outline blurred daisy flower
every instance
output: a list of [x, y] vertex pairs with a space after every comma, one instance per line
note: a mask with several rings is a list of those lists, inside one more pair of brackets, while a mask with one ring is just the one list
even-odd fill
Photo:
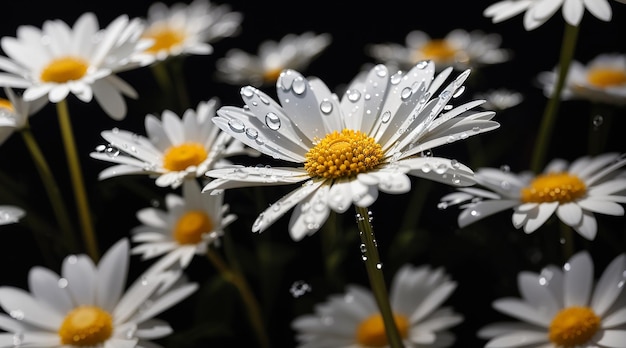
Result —
[[463, 210], [458, 218], [458, 223], [461, 228], [493, 214], [513, 208], [512, 222], [516, 229], [523, 228], [524, 232], [531, 233], [538, 229], [554, 214], [564, 223], [571, 227], [587, 240], [593, 240], [597, 232], [597, 223], [594, 213], [616, 216], [624, 215], [624, 209], [619, 203], [626, 203], [626, 177], [618, 169], [626, 164], [626, 158], [616, 153], [606, 153], [595, 157], [585, 156], [577, 159], [570, 164], [563, 159], [554, 159], [546, 167], [543, 173], [535, 176], [528, 172], [517, 174], [511, 173], [508, 169], [480, 168], [475, 172], [475, 181], [482, 187], [462, 188], [457, 192], [446, 195], [441, 199], [440, 207], [463, 203]]
[[144, 224], [132, 230], [132, 240], [140, 244], [132, 248], [132, 254], [141, 254], [144, 260], [167, 254], [150, 268], [152, 272], [159, 272], [166, 269], [175, 264], [183, 269], [187, 267], [195, 254], [205, 254], [208, 246], [213, 243], [218, 243], [225, 227], [236, 219], [235, 215], [228, 214], [228, 206], [223, 204], [223, 195], [216, 195], [202, 194], [200, 186], [196, 180], [186, 180], [182, 186], [182, 197], [174, 194], [168, 194], [165, 198], [165, 203], [168, 211], [152, 208], [146, 208], [139, 211], [136, 217]]
[[[390, 289], [390, 303], [395, 321], [406, 348], [429, 347], [447, 347], [453, 344], [455, 337], [448, 329], [463, 321], [463, 317], [453, 311], [452, 307], [440, 307], [448, 298], [456, 288], [456, 284], [441, 268], [433, 269], [427, 266], [416, 267], [406, 264], [400, 268], [394, 277]], [[344, 295], [333, 295], [324, 303], [318, 304], [315, 308], [315, 314], [299, 316], [292, 322], [292, 326], [297, 333], [298, 347], [317, 348], [327, 347], [346, 348], [356, 348], [389, 347], [384, 326], [374, 297], [370, 291], [358, 285], [349, 285]]]
[[21, 218], [25, 216], [25, 211], [18, 207], [11, 205], [0, 205], [0, 225], [6, 225], [8, 224], [17, 223]]
[[562, 268], [551, 265], [542, 269], [540, 273], [525, 271], [518, 273], [518, 286], [522, 298], [502, 298], [493, 302], [493, 307], [500, 312], [519, 321], [493, 323], [482, 328], [478, 333], [478, 337], [489, 340], [485, 347], [494, 348], [546, 348], [575, 347], [580, 348], [623, 347], [626, 334], [625, 296], [623, 291], [624, 275], [626, 271], [626, 254], [620, 254], [608, 265], [594, 286], [594, 264], [587, 250], [574, 254]]
[[311, 32], [306, 32], [300, 35], [294, 34], [287, 34], [278, 42], [270, 40], [262, 42], [259, 46], [257, 55], [253, 55], [236, 48], [228, 50], [225, 57], [219, 59], [216, 64], [217, 78], [225, 82], [236, 85], [249, 84], [258, 87], [275, 84], [281, 72], [286, 69], [303, 70], [330, 45], [332, 39], [329, 33], [317, 34]]
[[407, 70], [417, 63], [424, 60], [432, 60], [438, 66], [442, 67], [451, 66], [463, 70], [471, 67], [475, 68], [479, 66], [504, 62], [510, 58], [510, 51], [500, 48], [501, 37], [498, 33], [486, 34], [480, 31], [469, 32], [463, 29], [456, 29], [449, 32], [445, 37], [438, 39], [433, 38], [424, 31], [416, 30], [409, 32], [405, 39], [405, 46], [394, 43], [374, 44], [367, 46], [367, 52], [380, 62], [390, 66], [394, 66], [401, 70]]
[[[590, 101], [601, 102], [618, 105], [622, 105], [626, 104], [626, 55], [622, 54], [600, 54], [594, 58], [585, 65], [577, 61], [572, 61], [568, 73], [561, 95], [561, 99], [585, 99]], [[538, 80], [542, 87], [545, 95], [549, 97], [552, 95], [556, 81], [557, 75], [557, 67], [553, 71], [547, 72], [543, 72], [538, 75]]]
[[102, 347], [121, 348], [153, 346], [151, 340], [164, 337], [172, 333], [172, 328], [164, 321], [152, 318], [183, 300], [197, 289], [197, 284], [180, 282], [180, 273], [169, 272], [140, 278], [124, 292], [130, 257], [128, 240], [122, 239], [113, 245], [102, 257], [97, 266], [87, 255], [70, 255], [64, 259], [60, 276], [48, 269], [37, 266], [30, 270], [28, 277], [30, 293], [18, 288], [7, 286], [0, 287], [0, 306], [8, 315], [0, 314], [0, 328], [8, 332], [0, 335], [2, 346], [73, 347], [98, 346]]
[[204, 187], [205, 191], [238, 187], [295, 184], [302, 184], [260, 214], [251, 229], [255, 232], [263, 231], [289, 210], [295, 207], [289, 225], [291, 238], [298, 240], [317, 231], [329, 216], [330, 210], [343, 214], [352, 204], [366, 208], [376, 201], [379, 191], [395, 194], [407, 193], [411, 189], [410, 175], [461, 186], [474, 184], [472, 170], [456, 160], [422, 155], [433, 148], [498, 128], [500, 124], [491, 120], [495, 113], [490, 111], [476, 112], [470, 110], [483, 101], [471, 101], [454, 108], [448, 104], [464, 90], [463, 84], [469, 75], [469, 71], [465, 71], [439, 91], [452, 70], [451, 66], [436, 76], [434, 62], [421, 62], [408, 71], [391, 75], [385, 65], [379, 65], [370, 70], [365, 78], [354, 80], [341, 99], [317, 78], [305, 78], [295, 70], [285, 70], [279, 77], [276, 88], [280, 104], [258, 89], [248, 86], [241, 89], [241, 96], [245, 104], [244, 108], [225, 106], [219, 109], [213, 121], [223, 130], [258, 151], [275, 159], [294, 163], [295, 167], [249, 167], [239, 166], [208, 171], [206, 175], [215, 179]]
[[518, 92], [505, 89], [495, 89], [486, 91], [485, 93], [478, 93], [473, 96], [477, 99], [484, 99], [485, 103], [481, 106], [485, 109], [489, 110], [500, 111], [508, 109], [513, 107], [521, 103], [524, 99], [522, 94]]
[[[610, 21], [612, 17], [612, 10], [608, 0], [587, 0], [583, 1], [579, 0], [503, 0], [495, 3], [489, 6], [483, 11], [483, 15], [491, 18], [494, 23], [498, 23], [525, 12], [523, 22], [524, 26], [526, 30], [532, 30], [537, 28], [543, 24], [549, 19], [562, 7], [562, 13], [564, 18], [567, 23], [573, 26], [578, 26], [582, 19], [585, 10], [587, 10], [595, 17], [603, 21]], [[616, 1], [625, 3], [621, 0]]]
[[83, 13], [71, 28], [62, 20], [52, 20], [44, 22], [42, 30], [31, 26], [20, 26], [17, 30], [17, 37], [2, 37], [0, 45], [8, 57], [0, 57], [0, 68], [7, 73], [0, 73], [0, 86], [25, 89], [23, 96], [24, 100], [31, 101], [47, 96], [50, 102], [55, 103], [65, 100], [70, 92], [83, 102], [89, 102], [94, 98], [109, 116], [117, 120], [124, 118], [127, 111], [123, 96], [137, 98], [137, 93], [131, 86], [115, 75], [117, 72], [144, 64], [132, 58], [134, 52], [143, 50], [149, 43], [139, 39], [141, 26], [138, 20], [129, 20], [126, 15], [119, 16], [104, 29], [100, 30], [96, 16], [92, 13]]
[[200, 177], [210, 168], [222, 166], [231, 163], [224, 160], [224, 157], [247, 153], [240, 142], [232, 141], [232, 137], [215, 126], [212, 121], [217, 105], [216, 98], [199, 103], [196, 110], [187, 109], [181, 118], [171, 111], [165, 109], [160, 119], [148, 113], [145, 120], [146, 137], [133, 132], [116, 129], [100, 133], [109, 144], [99, 146], [89, 155], [93, 158], [118, 164], [102, 171], [99, 175], [100, 180], [116, 176], [132, 174], [144, 174], [156, 176], [156, 185], [162, 187], [170, 186], [175, 188], [181, 185], [184, 179]]
[[28, 126], [28, 118], [37, 112], [48, 103], [44, 97], [30, 102], [25, 101], [21, 96], [16, 95], [12, 89], [4, 87], [4, 91], [8, 99], [0, 98], [0, 145], [4, 143], [16, 130], [20, 130]]
[[142, 37], [151, 41], [152, 45], [143, 52], [151, 56], [155, 60], [163, 60], [169, 57], [186, 54], [205, 55], [214, 52], [211, 43], [225, 37], [236, 35], [239, 31], [241, 22], [243, 17], [241, 13], [231, 11], [229, 5], [216, 5], [206, 0], [194, 0], [189, 4], [175, 3], [169, 7], [161, 2], [154, 2], [148, 9], [145, 28]]

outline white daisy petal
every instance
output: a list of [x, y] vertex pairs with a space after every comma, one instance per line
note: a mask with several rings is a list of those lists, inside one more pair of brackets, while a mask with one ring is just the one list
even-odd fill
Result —
[[181, 301], [197, 290], [198, 285], [194, 283], [188, 284], [169, 291], [151, 303], [149, 307], [141, 311], [136, 319], [140, 323], [146, 320], [150, 319], [168, 309], [172, 306]]
[[589, 240], [594, 240], [597, 232], [597, 221], [592, 213], [583, 212], [583, 216], [581, 224], [573, 227], [579, 234]]
[[604, 347], [615, 348], [620, 348], [626, 340], [626, 331], [622, 330], [604, 330], [601, 338], [596, 342], [600, 345]]
[[545, 333], [539, 332], [528, 331], [524, 332], [522, 331], [518, 331], [507, 335], [503, 335], [488, 341], [484, 348], [500, 348], [519, 347], [523, 347], [529, 345], [541, 343], [545, 342], [547, 339]]
[[542, 203], [536, 211], [537, 215], [529, 215], [526, 221], [524, 226], [524, 230], [526, 233], [530, 233], [534, 232], [537, 228], [541, 227], [553, 214], [559, 206], [558, 202], [553, 202], [549, 203]]
[[497, 310], [508, 315], [533, 324], [546, 327], [550, 324], [551, 318], [540, 312], [529, 304], [520, 300], [511, 298], [505, 298], [503, 299], [499, 299], [493, 302], [493, 307]]
[[63, 319], [62, 314], [43, 303], [38, 302], [29, 294], [21, 289], [9, 287], [0, 287], [0, 305], [4, 311], [13, 317], [35, 326], [53, 331], [57, 330]]
[[526, 301], [531, 302], [546, 316], [554, 315], [558, 310], [558, 305], [549, 289], [540, 283], [542, 278], [532, 273], [526, 272], [521, 272], [518, 276], [518, 285], [521, 295]]
[[571, 0], [563, 2], [563, 16], [567, 22], [571, 25], [575, 26], [579, 25], [584, 13], [585, 7], [582, 0]]
[[144, 322], [137, 328], [136, 333], [136, 337], [143, 339], [148, 339], [152, 340], [164, 337], [173, 333], [173, 330], [169, 324], [161, 320], [151, 319]]
[[126, 104], [119, 90], [114, 87], [114, 85], [107, 81], [103, 80], [99, 80], [94, 82], [92, 87], [95, 99], [107, 114], [115, 120], [122, 120], [126, 115]]
[[338, 213], [344, 213], [347, 209], [351, 207], [353, 195], [351, 191], [351, 185], [350, 181], [344, 180], [338, 180], [331, 186], [328, 195], [328, 204], [331, 209]]
[[576, 225], [580, 223], [582, 219], [582, 210], [580, 205], [576, 203], [568, 203], [564, 204], [560, 204], [557, 209], [556, 214], [559, 218], [561, 220], [568, 225], [572, 226]]
[[624, 279], [624, 271], [626, 271], [626, 254], [620, 254], [606, 267], [603, 273], [597, 282], [590, 305], [599, 316], [604, 316], [607, 310], [612, 306], [614, 301], [622, 292], [623, 288], [620, 284]]
[[588, 305], [592, 289], [593, 271], [593, 262], [590, 256], [587, 252], [583, 251], [576, 254], [564, 265], [564, 282], [565, 306], [584, 306]]
[[612, 16], [612, 11], [609, 2], [605, 0], [596, 1], [592, 0], [583, 0], [585, 8], [593, 15], [597, 18], [606, 21], [610, 21]]
[[329, 216], [330, 210], [327, 202], [329, 199], [329, 186], [322, 186], [314, 192], [314, 194], [299, 202], [296, 206], [289, 222], [289, 230], [291, 238], [295, 241], [301, 240], [304, 236], [313, 234], [315, 232], [320, 229]]
[[108, 311], [112, 310], [123, 292], [127, 274], [129, 261], [128, 255], [129, 251], [129, 243], [127, 239], [122, 239], [109, 248], [98, 263], [97, 285], [96, 296], [96, 304], [104, 309]]
[[71, 296], [65, 288], [66, 284], [66, 279], [62, 279], [55, 273], [43, 267], [34, 267], [29, 271], [28, 278], [29, 288], [34, 297], [56, 309], [59, 313], [63, 313], [67, 312], [73, 308], [73, 304]]
[[618, 310], [609, 314], [603, 319], [602, 324], [604, 328], [614, 328], [622, 325], [626, 323], [626, 306], [625, 308], [621, 308]]
[[91, 305], [95, 303], [96, 289], [96, 267], [91, 259], [85, 255], [72, 255], [65, 258], [62, 265], [62, 270], [61, 274], [68, 282], [67, 286], [72, 295], [75, 305]]
[[471, 206], [461, 212], [458, 218], [458, 225], [462, 228], [491, 215], [511, 208], [518, 204], [518, 201], [512, 200], [503, 200], [499, 201], [493, 200], [489, 200], [485, 201], [480, 201], [471, 205]]
[[624, 215], [624, 208], [619, 204], [614, 202], [597, 200], [593, 198], [587, 198], [589, 199], [584, 199], [577, 202], [580, 207], [591, 212], [601, 213], [607, 215], [620, 216]]

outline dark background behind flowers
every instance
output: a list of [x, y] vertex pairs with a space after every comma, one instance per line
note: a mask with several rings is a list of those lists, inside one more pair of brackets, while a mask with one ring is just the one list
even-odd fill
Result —
[[[495, 116], [502, 126], [492, 133], [435, 149], [435, 155], [456, 159], [471, 166], [509, 167], [514, 173], [528, 169], [535, 135], [546, 100], [534, 80], [539, 72], [550, 70], [557, 64], [564, 22], [560, 12], [538, 29], [528, 32], [522, 27], [522, 14], [495, 25], [481, 13], [493, 1], [366, 2], [306, 1], [279, 2], [238, 0], [228, 2], [233, 10], [245, 15], [239, 35], [214, 42], [215, 52], [209, 56], [189, 56], [184, 59], [184, 74], [191, 106], [217, 96], [223, 105], [241, 105], [238, 87], [214, 80], [215, 63], [228, 49], [237, 47], [254, 54], [262, 40], [278, 40], [288, 33], [330, 33], [334, 41], [303, 73], [320, 77], [331, 89], [338, 90], [367, 65], [375, 61], [364, 52], [367, 44], [389, 42], [404, 44], [405, 35], [412, 30], [422, 30], [437, 38], [456, 28], [502, 34], [502, 46], [515, 52], [511, 61], [473, 71], [463, 98], [495, 88], [505, 88], [524, 93], [524, 102]], [[437, 209], [438, 200], [453, 189], [445, 185], [414, 179], [412, 192], [400, 196], [383, 194], [371, 208], [385, 274], [389, 280], [403, 262], [443, 267], [459, 285], [447, 303], [466, 317], [464, 322], [451, 330], [457, 335], [457, 347], [476, 347], [485, 344], [475, 336], [476, 329], [501, 317], [491, 307], [492, 301], [503, 296], [517, 296], [516, 277], [520, 270], [538, 270], [549, 263], [562, 263], [557, 224], [551, 222], [529, 236], [513, 228], [507, 211], [460, 230], [456, 225], [457, 208]], [[297, 243], [290, 240], [286, 229], [290, 213], [261, 235], [248, 231], [257, 214], [292, 187], [238, 190], [225, 195], [238, 219], [228, 231], [237, 244], [240, 263], [257, 293], [274, 347], [294, 347], [293, 333], [288, 325], [295, 316], [312, 312], [314, 304], [324, 301], [328, 295], [342, 292], [346, 283], [368, 284], [364, 265], [360, 259], [359, 243], [352, 210], [338, 217], [343, 228], [329, 244], [316, 234]], [[152, 180], [144, 176], [122, 177], [99, 182], [96, 175], [109, 165], [89, 158], [88, 153], [103, 142], [99, 132], [116, 127], [145, 134], [143, 123], [146, 113], [158, 115], [167, 107], [181, 114], [177, 106], [167, 105], [148, 67], [119, 74], [139, 92], [139, 100], [127, 100], [129, 112], [123, 121], [112, 121], [95, 103], [85, 104], [70, 96], [69, 107], [102, 252], [137, 225], [135, 211], [151, 205], [163, 207], [162, 198], [172, 190], [155, 187]], [[27, 209], [27, 217], [20, 223], [1, 227], [2, 241], [0, 284], [26, 287], [27, 271], [37, 264], [58, 271], [65, 253], [53, 240], [58, 235], [44, 189], [21, 139], [16, 134], [0, 147], [0, 204], [13, 204]], [[235, 291], [216, 277], [216, 271], [206, 259], [196, 256], [186, 274], [203, 286], [194, 296], [162, 315], [176, 329], [175, 334], [159, 342], [169, 347], [240, 346], [256, 344]], [[46, 19], [61, 19], [71, 25], [83, 12], [94, 11], [103, 27], [120, 14], [144, 18], [151, 1], [99, 1], [83, 2], [61, 1], [13, 1], [4, 3], [0, 36], [14, 36], [19, 25], [41, 26]], [[575, 59], [585, 63], [600, 53], [626, 53], [626, 5], [611, 1], [613, 20], [607, 24], [586, 13], [582, 21]], [[586, 154], [593, 107], [586, 101], [563, 102], [548, 156], [573, 160]], [[41, 145], [64, 192], [70, 212], [74, 211], [70, 184], [53, 104], [49, 105], [31, 119], [32, 130]], [[626, 225], [622, 217], [599, 216], [598, 237], [592, 243], [575, 236], [576, 250], [589, 249], [600, 270], [617, 254], [626, 250]], [[625, 107], [612, 107], [615, 116], [608, 132], [606, 151], [625, 151], [623, 132], [626, 126]], [[42, 233], [50, 239], [48, 254], [39, 250], [32, 233]], [[148, 265], [133, 256], [130, 280]], [[265, 159], [237, 158], [238, 163], [265, 163]], [[276, 96], [272, 86], [264, 89], [271, 96]], [[299, 287], [303, 294], [294, 296], [292, 290]]]

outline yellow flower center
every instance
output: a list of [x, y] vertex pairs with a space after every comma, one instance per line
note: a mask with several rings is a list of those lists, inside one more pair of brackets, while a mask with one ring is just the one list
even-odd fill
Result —
[[182, 171], [191, 166], [196, 166], [202, 163], [208, 156], [206, 149], [200, 143], [184, 143], [179, 145], [170, 147], [165, 153], [163, 159], [163, 167], [168, 170], [173, 171]]
[[161, 51], [165, 51], [169, 52], [174, 47], [181, 44], [185, 39], [185, 34], [179, 30], [174, 29], [166, 26], [162, 26], [158, 27], [155, 27], [147, 30], [142, 37], [153, 40], [153, 45], [146, 50], [146, 52], [154, 54]]
[[81, 79], [87, 71], [88, 67], [88, 63], [80, 58], [67, 56], [69, 57], [63, 57], [52, 60], [42, 71], [40, 77], [43, 82], [47, 82], [64, 83], [69, 81]]
[[271, 68], [266, 70], [263, 75], [263, 79], [268, 82], [275, 82], [278, 78], [283, 69], [279, 67], [280, 68]]
[[561, 203], [565, 203], [573, 201], [585, 195], [586, 193], [586, 185], [581, 179], [576, 176], [566, 173], [549, 173], [536, 177], [529, 186], [521, 190], [521, 200], [525, 203], [544, 203], [557, 201]]
[[0, 98], [0, 109], [3, 109], [11, 113], [15, 112], [14, 111], [14, 108], [12, 104], [9, 100], [2, 98]]
[[92, 306], [80, 306], [69, 312], [65, 318], [58, 332], [62, 345], [85, 346], [93, 346], [101, 344], [107, 340], [111, 335], [113, 331], [113, 321], [110, 314], [98, 307]]
[[567, 348], [581, 346], [590, 340], [595, 334], [600, 327], [600, 319], [589, 307], [569, 307], [562, 310], [556, 314], [551, 323], [549, 329], [549, 338], [552, 343], [559, 347]]
[[334, 178], [352, 176], [362, 172], [365, 172], [377, 166], [383, 158], [382, 148], [374, 139], [359, 131], [345, 129], [340, 132], [335, 131], [327, 135], [322, 139], [312, 148], [308, 152], [305, 156], [305, 168], [311, 176], [319, 176], [327, 178]]
[[589, 71], [587, 77], [588, 82], [592, 85], [600, 88], [604, 88], [618, 86], [626, 84], [626, 71], [618, 69], [608, 68], [596, 68]]
[[200, 242], [203, 234], [212, 231], [213, 227], [213, 224], [209, 216], [205, 213], [201, 211], [189, 211], [180, 217], [175, 226], [173, 234], [174, 237], [179, 244], [196, 244]]
[[422, 54], [419, 59], [430, 59], [436, 61], [449, 60], [454, 58], [458, 51], [446, 41], [448, 40], [440, 39], [435, 39], [428, 42], [421, 47], [418, 54]]
[[[384, 347], [388, 345], [388, 342], [383, 320], [381, 314], [375, 314], [361, 322], [357, 328], [356, 333], [356, 340], [360, 345], [368, 347]], [[394, 314], [394, 321], [401, 337], [406, 339], [409, 329], [409, 322], [405, 315]]]

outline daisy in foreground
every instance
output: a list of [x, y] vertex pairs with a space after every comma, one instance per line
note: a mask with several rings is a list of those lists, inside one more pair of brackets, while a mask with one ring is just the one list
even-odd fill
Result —
[[353, 204], [360, 207], [367, 207], [377, 200], [379, 190], [388, 193], [399, 194], [409, 192], [411, 185], [409, 175], [426, 178], [452, 185], [473, 185], [472, 170], [455, 160], [421, 155], [435, 147], [499, 128], [499, 123], [491, 120], [494, 115], [491, 111], [474, 112], [470, 110], [484, 101], [472, 101], [453, 108], [447, 104], [461, 92], [469, 71], [465, 71], [439, 91], [441, 87], [452, 71], [451, 67], [436, 76], [434, 62], [421, 62], [408, 71], [391, 75], [385, 65], [378, 65], [351, 83], [341, 99], [317, 78], [305, 78], [293, 69], [282, 72], [277, 82], [277, 92], [281, 105], [256, 88], [249, 86], [240, 89], [245, 104], [244, 108], [225, 106], [219, 109], [213, 121], [223, 130], [253, 148], [268, 156], [296, 164], [296, 167], [235, 167], [210, 170], [205, 175], [216, 179], [204, 187], [204, 191], [228, 188], [265, 185], [302, 184], [259, 215], [251, 230], [260, 233], [289, 210], [295, 207], [289, 225], [291, 238], [298, 240], [317, 231], [328, 217], [331, 209], [342, 214]]
[[300, 35], [292, 34], [286, 34], [279, 42], [268, 40], [260, 44], [257, 55], [250, 54], [238, 49], [232, 49], [227, 52], [225, 57], [218, 60], [216, 64], [217, 76], [220, 80], [236, 85], [249, 84], [258, 87], [274, 84], [282, 71], [286, 69], [303, 70], [330, 45], [332, 39], [329, 33], [317, 34], [311, 32], [306, 32]]
[[72, 28], [60, 20], [46, 21], [41, 30], [32, 26], [20, 26], [17, 30], [17, 37], [3, 37], [0, 45], [8, 57], [0, 57], [0, 68], [7, 73], [0, 73], [0, 86], [25, 89], [23, 97], [26, 101], [32, 101], [45, 96], [53, 103], [64, 101], [70, 92], [83, 102], [89, 102], [94, 98], [109, 116], [118, 120], [125, 117], [126, 107], [123, 96], [137, 98], [137, 93], [131, 86], [115, 75], [116, 72], [144, 64], [131, 58], [133, 54], [144, 49], [150, 43], [139, 39], [141, 26], [138, 20], [131, 20], [125, 15], [119, 16], [104, 29], [100, 30], [96, 16], [92, 13], [84, 13], [77, 20]]
[[[495, 3], [487, 7], [483, 13], [486, 17], [490, 17], [494, 23], [498, 23], [515, 16], [525, 11], [523, 23], [526, 30], [532, 30], [537, 28], [543, 24], [549, 19], [562, 7], [563, 16], [567, 23], [573, 26], [579, 26], [586, 8], [594, 17], [606, 22], [610, 21], [612, 17], [612, 10], [608, 0], [589, 0], [585, 1], [577, 0], [503, 0]], [[626, 3], [624, 0], [615, 0], [622, 3]]]
[[[454, 343], [455, 337], [448, 329], [462, 322], [464, 318], [453, 311], [452, 307], [441, 307], [457, 286], [442, 269], [432, 269], [427, 266], [416, 267], [407, 264], [401, 267], [395, 275], [390, 288], [390, 302], [395, 321], [406, 348], [429, 347], [448, 347]], [[389, 346], [382, 319], [374, 297], [370, 291], [358, 285], [349, 285], [345, 294], [330, 296], [327, 302], [316, 305], [314, 314], [297, 317], [292, 323], [292, 327], [297, 333], [298, 347], [315, 348], [331, 347], [338, 348], [381, 348]]]
[[161, 2], [155, 2], [148, 9], [145, 29], [142, 36], [154, 43], [142, 53], [150, 55], [156, 60], [163, 60], [169, 57], [187, 54], [205, 55], [213, 52], [212, 42], [234, 35], [238, 32], [243, 17], [241, 13], [231, 11], [228, 5], [215, 5], [206, 0], [195, 0], [189, 4], [175, 3], [169, 7]]
[[200, 186], [196, 180], [185, 180], [182, 186], [182, 197], [174, 194], [167, 194], [165, 201], [168, 211], [152, 208], [146, 208], [139, 211], [136, 217], [144, 224], [132, 230], [132, 240], [140, 244], [134, 247], [131, 252], [135, 254], [141, 254], [144, 260], [159, 256], [163, 257], [149, 269], [153, 272], [159, 272], [175, 265], [182, 269], [186, 268], [196, 254], [206, 254], [207, 247], [213, 243], [218, 243], [225, 227], [236, 219], [235, 215], [228, 214], [228, 206], [223, 204], [223, 195], [216, 195], [202, 194]]
[[11, 205], [0, 205], [0, 225], [6, 225], [8, 224], [17, 223], [21, 218], [25, 216], [25, 211], [18, 207]]
[[402, 70], [409, 69], [418, 62], [424, 60], [431, 60], [438, 66], [453, 66], [459, 69], [475, 68], [480, 66], [504, 62], [510, 58], [510, 51], [500, 48], [501, 38], [500, 34], [486, 34], [480, 31], [469, 32], [463, 29], [456, 29], [451, 31], [442, 38], [438, 39], [432, 38], [427, 32], [415, 30], [408, 33], [405, 39], [405, 46], [396, 43], [372, 44], [367, 47], [368, 53], [382, 63], [395, 66]]
[[606, 268], [594, 287], [594, 263], [587, 251], [583, 251], [574, 255], [561, 269], [552, 265], [545, 268], [539, 273], [525, 271], [518, 274], [518, 284], [522, 299], [506, 298], [497, 300], [492, 304], [495, 309], [522, 322], [505, 322], [491, 324], [479, 330], [478, 337], [488, 339], [487, 348], [512, 348], [516, 347], [533, 348], [561, 348], [565, 347], [590, 348], [623, 348], [626, 341], [626, 309], [624, 302], [623, 286], [626, 269], [626, 254], [620, 254]]
[[41, 108], [47, 104], [47, 100], [42, 98], [29, 102], [26, 101], [21, 97], [15, 94], [13, 90], [9, 88], [3, 88], [8, 99], [0, 98], [0, 145], [4, 143], [16, 130], [20, 130], [28, 126], [28, 121], [29, 117], [38, 112]]
[[488, 168], [479, 168], [475, 174], [475, 181], [482, 187], [460, 188], [458, 192], [446, 195], [441, 199], [444, 206], [462, 203], [463, 210], [458, 218], [459, 227], [463, 227], [496, 213], [513, 208], [512, 222], [515, 228], [522, 228], [527, 233], [532, 233], [540, 227], [554, 214], [564, 223], [571, 227], [587, 240], [593, 240], [597, 232], [597, 223], [594, 213], [618, 216], [624, 215], [624, 208], [618, 203], [626, 203], [626, 178], [619, 169], [626, 164], [626, 157], [616, 153], [607, 153], [594, 157], [584, 156], [569, 164], [563, 159], [554, 159], [546, 167], [543, 173], [535, 176], [528, 172], [516, 174], [504, 169]]
[[[592, 101], [618, 105], [626, 105], [626, 55], [622, 54], [600, 54], [594, 58], [585, 65], [577, 61], [572, 61], [568, 73], [561, 95], [561, 99], [584, 99]], [[544, 93], [548, 98], [552, 95], [557, 76], [557, 67], [553, 71], [539, 73], [538, 80], [543, 88]]]
[[123, 130], [115, 129], [100, 133], [109, 144], [100, 146], [89, 155], [93, 158], [118, 164], [102, 171], [98, 176], [101, 180], [120, 175], [141, 174], [156, 176], [156, 185], [162, 187], [170, 186], [175, 188], [181, 185], [186, 178], [194, 178], [202, 176], [209, 168], [218, 167], [229, 164], [223, 157], [246, 153], [241, 142], [235, 141], [226, 133], [220, 131], [211, 120], [216, 111], [217, 99], [199, 103], [196, 110], [187, 109], [181, 118], [171, 111], [165, 109], [160, 119], [149, 113], [145, 119], [146, 136]]
[[8, 332], [0, 334], [0, 345], [4, 347], [77, 347], [94, 346], [119, 348], [159, 346], [149, 341], [170, 335], [172, 329], [166, 322], [153, 318], [186, 298], [196, 290], [198, 284], [180, 282], [180, 273], [170, 272], [141, 277], [123, 293], [130, 259], [128, 240], [122, 239], [110, 248], [103, 256], [97, 266], [85, 255], [72, 255], [64, 258], [60, 276], [48, 269], [41, 267], [34, 267], [29, 271], [28, 282], [31, 293], [18, 288], [7, 286], [0, 287], [0, 306], [8, 315], [0, 314], [0, 328]]

